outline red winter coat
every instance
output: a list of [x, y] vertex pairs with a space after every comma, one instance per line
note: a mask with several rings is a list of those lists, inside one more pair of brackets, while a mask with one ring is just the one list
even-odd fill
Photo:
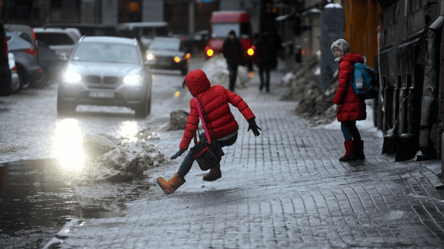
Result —
[[337, 120], [340, 122], [350, 121], [365, 120], [366, 118], [366, 106], [365, 101], [356, 95], [350, 82], [353, 78], [353, 73], [354, 63], [358, 62], [363, 63], [363, 57], [358, 54], [350, 52], [343, 56], [339, 64], [339, 79], [338, 88], [334, 97], [333, 103], [338, 104]]
[[[211, 139], [218, 139], [226, 136], [238, 130], [239, 127], [230, 110], [229, 103], [238, 108], [247, 121], [248, 120], [255, 117], [251, 110], [241, 97], [234, 93], [219, 85], [210, 86], [211, 85], [205, 73], [198, 69], [188, 73], [185, 79], [185, 82], [191, 94], [198, 97], [203, 105], [208, 117], [206, 124]], [[190, 102], [190, 112], [183, 137], [179, 147], [186, 150], [194, 136], [199, 123], [199, 114], [193, 97]], [[201, 107], [202, 116], [205, 115]], [[215, 132], [213, 133], [210, 128]]]

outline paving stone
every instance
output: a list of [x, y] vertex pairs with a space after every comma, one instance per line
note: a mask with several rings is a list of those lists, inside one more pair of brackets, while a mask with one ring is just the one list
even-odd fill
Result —
[[[83, 224], [70, 230], [60, 247], [70, 248], [95, 246], [100, 238], [111, 241], [111, 245], [120, 248], [292, 248], [321, 247], [442, 247], [444, 238], [444, 204], [435, 188], [436, 176], [418, 162], [412, 161], [395, 163], [393, 157], [381, 154], [383, 141], [372, 133], [361, 131], [365, 144], [366, 161], [343, 163], [337, 160], [344, 152], [341, 130], [312, 129], [305, 127], [307, 121], [292, 114], [297, 102], [282, 102], [278, 100], [279, 90], [271, 94], [259, 94], [256, 89], [246, 89], [237, 91], [247, 102], [257, 117], [256, 121], [262, 129], [261, 136], [255, 137], [247, 131], [248, 124], [234, 107], [232, 111], [240, 126], [238, 141], [233, 146], [224, 148], [226, 154], [221, 163], [222, 179], [210, 183], [202, 181], [203, 172], [195, 165], [187, 176], [187, 182], [172, 195], [166, 196], [156, 185], [149, 198], [137, 200], [127, 204], [124, 217], [85, 220]], [[154, 182], [157, 176], [171, 177], [177, 169], [180, 162], [175, 160], [170, 164], [154, 170], [150, 181]], [[164, 146], [166, 154], [173, 154], [177, 148], [173, 141], [161, 140], [159, 146]], [[181, 137], [173, 137], [175, 142], [179, 143]]]

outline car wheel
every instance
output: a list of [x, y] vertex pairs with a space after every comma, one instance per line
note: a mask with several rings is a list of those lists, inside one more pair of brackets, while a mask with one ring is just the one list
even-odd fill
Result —
[[71, 104], [68, 102], [63, 100], [58, 97], [57, 100], [57, 113], [60, 115], [67, 115], [74, 114], [76, 110], [76, 105]]
[[17, 89], [17, 92], [20, 92], [22, 90], [26, 90], [28, 88], [29, 84], [26, 74], [26, 71], [20, 66], [21, 67], [17, 67], [17, 73], [19, 77], [19, 85]]
[[148, 97], [146, 96], [145, 95], [144, 101], [135, 108], [134, 107], [135, 112], [135, 116], [138, 118], [145, 118], [148, 114], [149, 113], [148, 106], [150, 109], [150, 101], [148, 101]]
[[147, 100], [147, 115], [150, 114], [151, 110], [151, 99], [152, 95], [151, 93], [152, 93], [151, 89], [149, 89], [150, 93], [149, 92], [149, 96]]

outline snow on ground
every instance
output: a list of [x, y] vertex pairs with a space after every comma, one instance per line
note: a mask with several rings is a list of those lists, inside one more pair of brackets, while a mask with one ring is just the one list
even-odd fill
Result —
[[116, 182], [124, 182], [142, 178], [144, 171], [150, 167], [157, 167], [160, 163], [165, 162], [165, 155], [156, 147], [158, 146], [144, 140], [137, 140], [139, 141], [123, 143], [117, 146], [113, 149], [98, 157], [88, 162], [82, 170], [77, 178], [74, 182], [78, 185], [85, 185], [106, 180]]

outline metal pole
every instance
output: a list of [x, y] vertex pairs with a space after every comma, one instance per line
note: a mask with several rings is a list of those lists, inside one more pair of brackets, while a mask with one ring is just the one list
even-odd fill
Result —
[[190, 1], [189, 4], [189, 32], [187, 33], [192, 34], [194, 33], [194, 18], [195, 16], [194, 11], [195, 13], [194, 8], [194, 1]]

